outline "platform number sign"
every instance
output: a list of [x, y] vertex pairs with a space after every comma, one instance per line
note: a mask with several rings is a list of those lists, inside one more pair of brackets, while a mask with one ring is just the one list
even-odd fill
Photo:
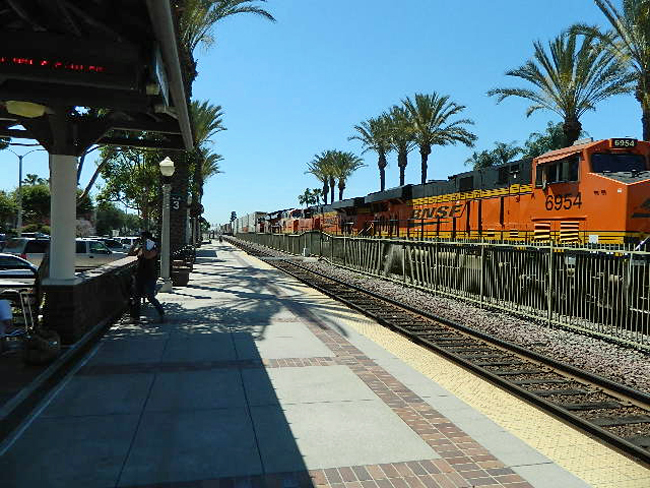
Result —
[[171, 196], [170, 199], [170, 208], [175, 211], [180, 210], [181, 206], [181, 197], [179, 196]]

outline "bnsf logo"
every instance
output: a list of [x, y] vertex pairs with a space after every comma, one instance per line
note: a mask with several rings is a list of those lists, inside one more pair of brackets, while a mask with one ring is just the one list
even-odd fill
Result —
[[466, 204], [457, 204], [452, 206], [446, 205], [421, 209], [414, 209], [411, 218], [414, 219], [420, 219], [453, 218], [461, 217], [464, 211]]

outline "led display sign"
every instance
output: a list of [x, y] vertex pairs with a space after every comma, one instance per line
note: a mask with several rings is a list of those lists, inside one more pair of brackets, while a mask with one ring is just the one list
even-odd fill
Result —
[[43, 59], [28, 57], [14, 57], [0, 56], [0, 65], [29, 66], [43, 69], [60, 70], [64, 70], [76, 72], [97, 73], [105, 73], [108, 71], [106, 66], [78, 63], [62, 60]]
[[19, 80], [89, 86], [133, 91], [141, 88], [140, 80], [147, 69], [148, 62], [143, 64], [138, 46], [122, 42], [100, 42], [88, 39], [78, 39], [45, 33], [33, 34], [28, 37], [23, 33], [0, 33], [0, 77], [10, 80]]

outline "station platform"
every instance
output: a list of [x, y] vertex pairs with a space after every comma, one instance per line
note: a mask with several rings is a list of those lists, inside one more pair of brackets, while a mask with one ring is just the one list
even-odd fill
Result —
[[558, 488], [638, 488], [650, 486], [650, 471], [484, 381], [226, 243], [201, 247], [189, 285], [158, 296], [168, 312], [165, 324], [154, 323], [151, 305], [144, 308], [152, 319], [139, 324], [117, 323], [0, 448], [0, 483], [1, 487], [256, 488], [452, 488], [488, 486]]

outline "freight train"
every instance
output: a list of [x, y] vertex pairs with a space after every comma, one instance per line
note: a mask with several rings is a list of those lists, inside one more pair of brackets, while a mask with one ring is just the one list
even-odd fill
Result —
[[318, 230], [331, 234], [402, 238], [513, 241], [511, 242], [552, 241], [562, 243], [621, 244], [638, 244], [650, 241], [650, 142], [626, 138], [613, 138], [594, 142], [590, 140], [544, 154], [531, 160], [522, 160], [498, 166], [471, 171], [451, 176], [446, 180], [434, 180], [418, 185], [406, 185], [368, 195], [304, 209], [287, 209], [265, 214], [256, 213], [253, 225], [248, 226], [248, 232], [295, 233]]

